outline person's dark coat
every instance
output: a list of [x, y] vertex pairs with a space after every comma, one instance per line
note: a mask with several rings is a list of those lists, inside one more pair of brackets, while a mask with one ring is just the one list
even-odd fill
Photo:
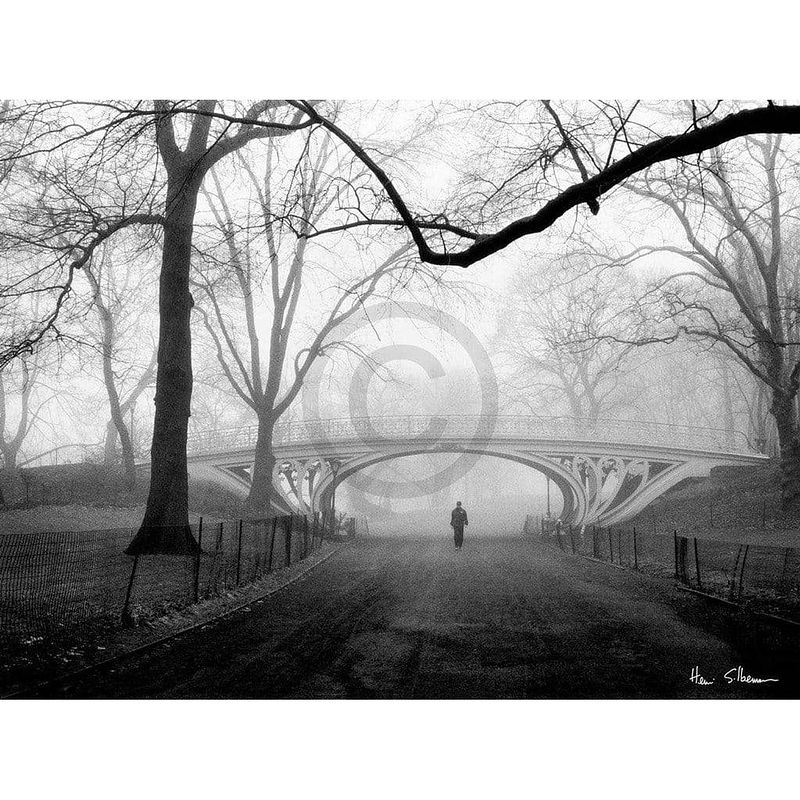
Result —
[[453, 509], [451, 515], [451, 526], [454, 528], [459, 528], [463, 529], [464, 526], [468, 524], [467, 514], [464, 508], [459, 506]]

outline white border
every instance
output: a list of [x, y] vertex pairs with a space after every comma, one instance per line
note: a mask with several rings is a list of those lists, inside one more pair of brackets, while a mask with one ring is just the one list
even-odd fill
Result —
[[160, 702], [60, 702], [3, 703], [0, 742], [3, 795], [16, 800], [55, 798], [90, 800], [241, 798], [256, 796], [364, 800], [539, 797], [690, 798], [707, 797], [742, 798], [783, 796], [796, 784], [795, 763], [796, 738], [776, 722], [781, 704], [761, 702], [584, 702], [558, 701], [500, 702], [282, 701], [240, 702], [182, 701]]
[[5, 96], [23, 97], [269, 96], [421, 98], [611, 97], [790, 97], [797, 92], [796, 53], [798, 13], [794, 2], [727, 3], [720, 0], [672, 0], [668, 3], [647, 3], [640, 0], [545, 2], [450, 0], [404, 0], [398, 3], [355, 0], [270, 3], [253, 0], [228, 0], [224, 3], [183, 0], [139, 0], [134, 4], [112, 4], [104, 0], [50, 1], [6, 4], [2, 14], [3, 40], [0, 57]]
[[[773, 797], [795, 786], [794, 741], [788, 722], [796, 708], [783, 703], [691, 702], [266, 703], [3, 703], [0, 707], [0, 787], [10, 798], [182, 798], [271, 796], [284, 797], [411, 798], [612, 797]], [[645, 2], [487, 3], [416, 0], [398, 2], [210, 3], [142, 0], [132, 5], [104, 2], [20, 3], [4, 8], [0, 64], [5, 96], [34, 98], [136, 96], [495, 97], [791, 97], [797, 90], [797, 13], [791, 3]]]

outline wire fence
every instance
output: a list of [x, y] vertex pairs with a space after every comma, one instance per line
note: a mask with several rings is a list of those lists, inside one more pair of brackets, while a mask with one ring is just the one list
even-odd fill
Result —
[[310, 556], [332, 532], [325, 529], [318, 514], [311, 517], [296, 515], [254, 520], [203, 521], [190, 527], [198, 546], [196, 554], [127, 556], [124, 552], [136, 532], [131, 529], [71, 532], [0, 534], [0, 635], [51, 635], [61, 628], [90, 621], [135, 622], [138, 618], [158, 615], [228, 592]]
[[800, 617], [800, 548], [764, 542], [727, 532], [702, 537], [684, 535], [677, 529], [661, 533], [630, 526], [581, 526], [563, 525], [554, 520], [528, 515], [525, 522], [524, 532], [566, 552], [608, 562], [623, 567], [675, 578], [682, 585], [717, 596], [736, 603], [752, 603], [767, 610], [788, 613], [793, 617]]

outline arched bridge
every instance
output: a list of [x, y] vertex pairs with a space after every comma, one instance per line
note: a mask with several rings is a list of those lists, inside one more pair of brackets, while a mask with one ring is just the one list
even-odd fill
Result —
[[[369, 466], [400, 457], [430, 453], [463, 454], [463, 460], [473, 456], [495, 456], [524, 464], [546, 475], [560, 488], [564, 501], [563, 520], [577, 524], [617, 524], [639, 513], [645, 506], [685, 478], [707, 476], [713, 466], [757, 464], [768, 458], [752, 450], [743, 434], [736, 431], [669, 424], [613, 420], [583, 420], [559, 417], [505, 416], [493, 417], [436, 415], [387, 417], [368, 419], [324, 419], [277, 426], [274, 439], [276, 463], [272, 478], [275, 489], [287, 509], [308, 513], [329, 508], [333, 487]], [[191, 476], [219, 482], [242, 494], [248, 493], [258, 428], [251, 426], [191, 436], [189, 443], [189, 467]]]

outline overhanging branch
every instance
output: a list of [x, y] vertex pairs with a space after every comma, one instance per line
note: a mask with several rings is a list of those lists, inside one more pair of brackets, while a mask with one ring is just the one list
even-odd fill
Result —
[[695, 127], [681, 134], [665, 136], [643, 146], [589, 178], [571, 186], [541, 207], [536, 213], [516, 220], [495, 233], [478, 236], [472, 245], [455, 252], [435, 251], [429, 246], [417, 221], [389, 176], [362, 147], [337, 125], [324, 117], [309, 102], [291, 101], [293, 105], [345, 144], [379, 181], [397, 210], [404, 225], [408, 228], [423, 262], [439, 265], [467, 267], [498, 252], [519, 239], [546, 230], [568, 211], [582, 204], [592, 205], [603, 194], [635, 174], [657, 163], [700, 153], [734, 139], [749, 135], [772, 133], [800, 134], [800, 105], [770, 105], [733, 113], [703, 128]]

